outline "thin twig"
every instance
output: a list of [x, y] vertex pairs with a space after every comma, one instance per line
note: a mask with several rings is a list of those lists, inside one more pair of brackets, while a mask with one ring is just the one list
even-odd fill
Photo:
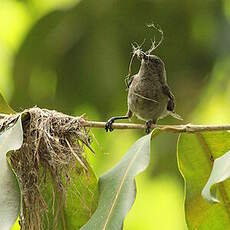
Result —
[[[195, 133], [211, 131], [230, 131], [230, 124], [214, 125], [195, 125], [191, 124], [177, 125], [157, 125], [153, 124], [151, 127], [152, 129], [157, 128], [161, 130], [161, 131], [165, 131], [177, 133]], [[95, 128], [105, 128], [105, 126], [106, 122], [94, 121], [84, 120], [83, 116], [79, 117], [76, 117], [68, 115], [63, 114], [63, 116], [68, 117], [72, 119], [78, 119], [80, 118], [84, 127]], [[146, 125], [142, 124], [130, 123], [113, 123], [112, 126], [113, 129], [146, 129]], [[28, 122], [29, 118], [29, 113], [25, 112], [20, 113], [25, 116], [22, 117], [23, 122]], [[1, 119], [12, 116], [13, 115], [0, 114], [0, 119]]]
[[[175, 132], [176, 133], [181, 133], [185, 132], [190, 133], [202, 132], [209, 131], [223, 131], [230, 130], [230, 124], [218, 125], [198, 125], [186, 124], [184, 125], [152, 125], [151, 128], [157, 128], [163, 131]], [[114, 123], [112, 126], [113, 129], [146, 129], [146, 126], [142, 124], [126, 123]], [[85, 127], [96, 128], [104, 128], [106, 123], [107, 122], [87, 121], [86, 120], [82, 123]]]

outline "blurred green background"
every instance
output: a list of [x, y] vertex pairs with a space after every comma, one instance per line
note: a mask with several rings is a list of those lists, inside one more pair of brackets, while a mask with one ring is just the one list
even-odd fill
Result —
[[[151, 38], [158, 34], [144, 25], [153, 22], [160, 24], [165, 34], [164, 43], [154, 52], [165, 61], [169, 84], [177, 99], [177, 111], [184, 119], [183, 123], [221, 123], [230, 122], [230, 109], [229, 105], [230, 97], [230, 4], [229, 0], [216, 1], [212, 0], [203, 1], [197, 0], [190, 1], [178, 0], [84, 0], [80, 1], [72, 0], [0, 0], [0, 90], [14, 109], [19, 111], [35, 105], [61, 111], [68, 114], [77, 115], [85, 114], [91, 120], [105, 121], [113, 115], [120, 115], [126, 113], [126, 95], [124, 78], [127, 74], [128, 66], [131, 54], [131, 41], [140, 43], [146, 38], [145, 49], [149, 48]], [[176, 156], [176, 145], [177, 135], [164, 133], [152, 141], [151, 163], [147, 171], [137, 178], [137, 199], [125, 222], [124, 230], [156, 229], [169, 230], [173, 229], [182, 230], [186, 229], [183, 210], [183, 181], [177, 169]], [[102, 130], [93, 129], [93, 146], [96, 152], [96, 157], [89, 157], [94, 169], [98, 176], [113, 166], [122, 156], [134, 141], [145, 132], [128, 130], [106, 133]], [[163, 124], [174, 124], [179, 122], [171, 118], [167, 118], [159, 122]], [[133, 67], [133, 72], [138, 71], [139, 63], [135, 60]]]

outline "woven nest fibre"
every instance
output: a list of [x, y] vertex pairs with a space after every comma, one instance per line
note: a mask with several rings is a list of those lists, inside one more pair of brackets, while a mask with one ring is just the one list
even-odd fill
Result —
[[[47, 185], [47, 178], [52, 181], [51, 186], [53, 196], [49, 198], [53, 204], [52, 211], [52, 219], [54, 220], [50, 229], [55, 229], [63, 207], [65, 206], [65, 201], [66, 193], [70, 179], [70, 171], [74, 169], [77, 163], [87, 172], [87, 162], [84, 155], [84, 146], [90, 147], [89, 131], [83, 125], [84, 119], [81, 117], [72, 117], [58, 112], [45, 109], [35, 108], [24, 110], [22, 119], [23, 129], [23, 143], [20, 150], [14, 151], [10, 154], [10, 162], [13, 170], [17, 177], [22, 196], [21, 205], [21, 211], [19, 221], [21, 229], [30, 230], [44, 230], [44, 218], [48, 223], [50, 219], [47, 200], [42, 191]], [[0, 120], [0, 128], [6, 126], [14, 121], [18, 115], [12, 115]], [[56, 199], [58, 202], [54, 203]]]

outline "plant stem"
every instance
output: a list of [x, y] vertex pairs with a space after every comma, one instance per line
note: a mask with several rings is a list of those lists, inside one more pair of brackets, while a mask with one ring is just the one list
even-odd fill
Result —
[[[166, 131], [178, 133], [184, 133], [182, 132], [191, 133], [201, 132], [210, 131], [223, 131], [230, 130], [230, 124], [216, 125], [199, 125], [188, 124], [184, 125], [152, 125], [151, 129], [152, 128], [157, 128], [163, 131]], [[126, 123], [114, 123], [112, 126], [113, 129], [146, 129], [146, 126], [142, 124]], [[96, 128], [105, 128], [105, 126], [106, 122], [89, 121], [85, 120], [84, 120], [83, 124], [85, 127]]]

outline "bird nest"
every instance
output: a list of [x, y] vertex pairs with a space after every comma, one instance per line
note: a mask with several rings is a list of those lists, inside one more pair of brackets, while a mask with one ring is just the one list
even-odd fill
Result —
[[[76, 164], [80, 165], [87, 173], [87, 163], [84, 156], [84, 146], [90, 147], [89, 131], [83, 126], [84, 119], [81, 117], [72, 117], [58, 112], [45, 109], [34, 108], [24, 111], [22, 120], [23, 122], [23, 144], [19, 151], [13, 151], [10, 156], [10, 163], [17, 177], [22, 195], [20, 221], [21, 229], [31, 230], [44, 229], [44, 219], [49, 223], [50, 215], [47, 202], [52, 202], [53, 206], [51, 211], [53, 220], [52, 228], [56, 229], [57, 224], [60, 213], [65, 204], [66, 192], [70, 179], [70, 172], [76, 168]], [[47, 201], [43, 190], [47, 189], [47, 180], [51, 181], [51, 198]], [[12, 117], [3, 119], [1, 126], [12, 121]]]

